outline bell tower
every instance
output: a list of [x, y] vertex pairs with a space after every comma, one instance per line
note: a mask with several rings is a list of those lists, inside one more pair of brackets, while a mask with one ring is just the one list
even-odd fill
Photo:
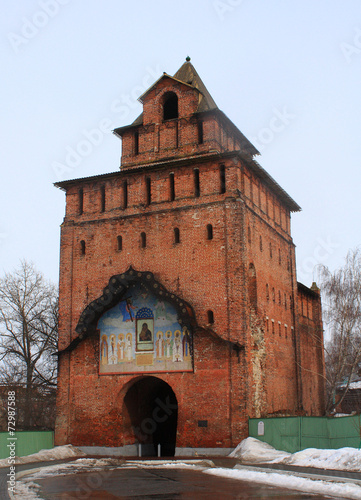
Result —
[[143, 106], [143, 113], [130, 125], [115, 129], [114, 133], [122, 139], [122, 151], [121, 168], [151, 163], [173, 158], [179, 158], [187, 156], [196, 156], [218, 152], [241, 150], [252, 156], [258, 154], [257, 150], [238, 130], [234, 125], [219, 109], [190, 61], [190, 57], [172, 77], [165, 72], [139, 99]]

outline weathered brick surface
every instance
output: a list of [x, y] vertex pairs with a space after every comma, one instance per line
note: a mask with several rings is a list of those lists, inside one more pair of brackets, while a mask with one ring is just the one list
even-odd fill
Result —
[[[90, 302], [100, 297], [111, 276], [126, 272], [130, 266], [139, 271], [150, 271], [167, 289], [192, 305], [196, 314], [197, 327], [194, 333], [194, 371], [186, 373], [161, 373], [153, 375], [168, 383], [175, 393], [178, 403], [177, 447], [233, 447], [247, 435], [247, 418], [279, 414], [321, 414], [323, 407], [323, 374], [321, 306], [317, 292], [297, 287], [294, 246], [290, 233], [290, 202], [243, 152], [239, 141], [230, 128], [211, 113], [196, 116], [198, 90], [165, 77], [144, 97], [143, 125], [122, 131], [123, 146], [122, 169], [116, 173], [60, 183], [66, 191], [66, 215], [61, 229], [59, 350], [64, 350], [77, 335], [75, 328], [83, 311]], [[99, 339], [95, 336], [84, 339], [74, 350], [60, 354], [56, 444], [122, 446], [136, 441], [124, 405], [124, 398], [129, 388], [139, 375], [99, 375]], [[162, 112], [165, 93], [171, 91], [178, 95], [179, 117], [163, 122]], [[203, 120], [203, 143], [199, 143], [198, 120]], [[174, 175], [175, 200], [171, 200], [170, 173]], [[199, 173], [199, 194], [195, 187], [195, 168]], [[197, 427], [198, 420], [208, 420], [208, 428]], [[175, 243], [174, 228], [179, 228], [180, 243]], [[146, 248], [141, 247], [141, 233], [146, 233]], [[208, 325], [208, 311], [213, 311], [214, 323]], [[138, 150], [134, 149], [136, 129], [139, 135]], [[225, 171], [226, 187], [222, 189], [222, 167]], [[127, 204], [125, 208], [124, 181], [127, 185]], [[208, 225], [212, 225], [213, 238], [209, 239]], [[122, 236], [122, 247], [118, 249], [118, 236]], [[80, 188], [84, 205], [80, 211]]]

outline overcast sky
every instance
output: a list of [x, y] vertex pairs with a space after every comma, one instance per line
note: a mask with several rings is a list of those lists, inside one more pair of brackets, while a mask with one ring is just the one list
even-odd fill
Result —
[[116, 171], [119, 167], [121, 142], [112, 133], [102, 131], [129, 124], [142, 110], [137, 98], [164, 72], [174, 74], [188, 55], [218, 106], [263, 154], [257, 160], [303, 209], [292, 216], [292, 228], [296, 251], [298, 279], [309, 286], [314, 278], [314, 266], [321, 262], [333, 269], [341, 265], [348, 250], [360, 245], [361, 127], [361, 6], [359, 0], [305, 0], [301, 2], [281, 0], [152, 0], [89, 0], [81, 2], [76, 0], [1, 0], [1, 122], [0, 273], [13, 270], [22, 258], [31, 261], [52, 281], [58, 282], [59, 252], [59, 227], [64, 216], [65, 194], [52, 185], [56, 181]]

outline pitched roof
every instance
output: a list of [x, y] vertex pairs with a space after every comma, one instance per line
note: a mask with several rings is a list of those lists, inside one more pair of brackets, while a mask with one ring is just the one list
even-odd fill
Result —
[[[213, 110], [218, 108], [215, 102], [192, 64], [187, 59], [186, 61], [173, 76], [173, 77], [165, 73], [145, 92], [138, 99], [141, 103], [144, 98], [157, 83], [163, 78], [167, 77], [183, 83], [195, 88], [199, 91], [199, 100], [197, 112], [201, 112]], [[143, 124], [143, 113], [141, 113], [131, 125], [134, 126]]]
[[157, 84], [163, 79], [167, 78], [173, 80], [182, 84], [188, 87], [193, 87], [193, 86], [170, 75], [165, 72], [163, 72], [163, 75], [156, 80], [152, 85], [152, 86], [147, 89], [138, 99], [142, 104], [144, 100], [144, 99]]
[[186, 61], [179, 69], [174, 75], [174, 78], [184, 82], [191, 85], [199, 90], [201, 94], [197, 112], [207, 111], [218, 108], [215, 102], [202, 81], [194, 67], [189, 61]]

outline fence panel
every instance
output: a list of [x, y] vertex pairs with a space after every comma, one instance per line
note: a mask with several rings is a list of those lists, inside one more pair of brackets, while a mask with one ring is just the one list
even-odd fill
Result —
[[17, 431], [14, 436], [9, 436], [9, 433], [5, 432], [0, 432], [0, 459], [9, 457], [9, 443], [15, 442], [15, 450], [16, 456], [23, 456], [35, 453], [43, 449], [49, 449], [54, 447], [54, 431]]
[[351, 417], [341, 417], [332, 419], [328, 418], [328, 422], [330, 441], [330, 448], [336, 449], [342, 447], [351, 447], [360, 448], [361, 438], [360, 439], [361, 423], [361, 415], [356, 415]]
[[329, 448], [330, 441], [329, 438], [329, 427], [327, 426], [327, 422], [326, 417], [299, 417], [301, 425], [300, 426], [300, 450], [308, 448], [317, 448], [322, 449]]
[[[277, 449], [293, 453], [307, 448], [330, 449], [337, 449], [343, 447], [348, 447], [361, 448], [361, 415], [356, 416], [336, 417], [279, 417], [260, 419], [249, 419], [249, 436], [254, 437], [260, 440], [268, 443]], [[258, 435], [258, 422], [264, 422], [264, 435]]]
[[[254, 437], [273, 446], [275, 448], [293, 453], [300, 449], [300, 424], [299, 417], [273, 417], [275, 418], [257, 419], [249, 419], [249, 436]], [[264, 422], [264, 435], [258, 435], [258, 422]]]

